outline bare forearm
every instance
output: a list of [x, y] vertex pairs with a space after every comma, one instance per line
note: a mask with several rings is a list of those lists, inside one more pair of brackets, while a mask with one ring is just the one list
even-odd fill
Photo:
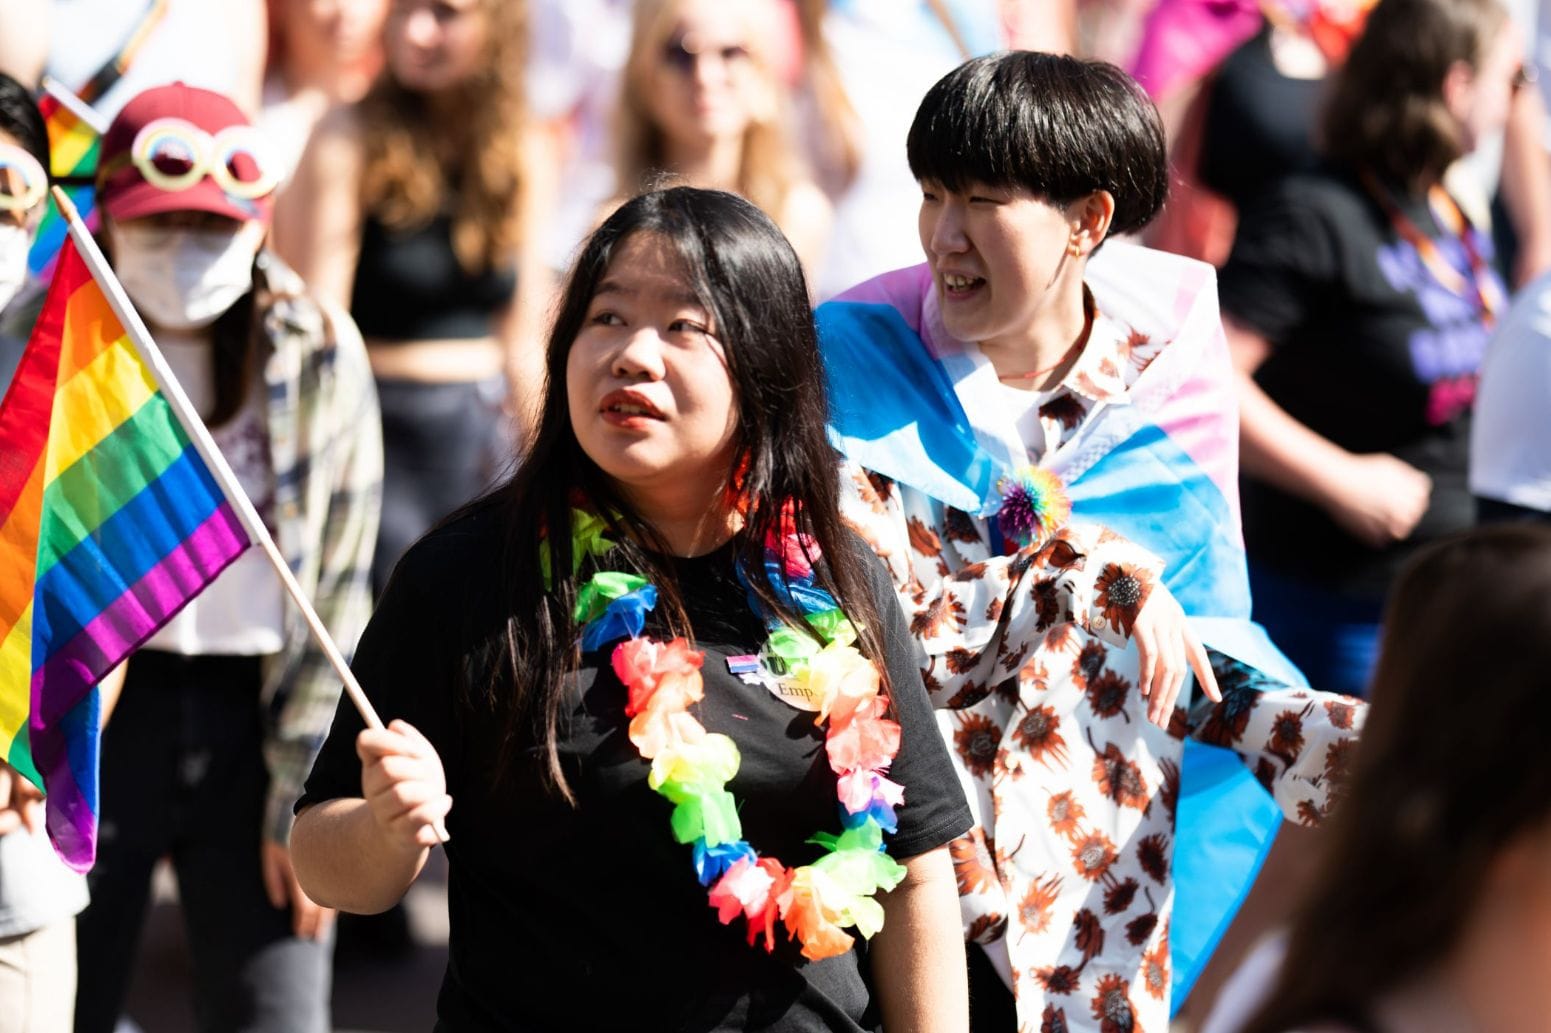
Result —
[[510, 409], [516, 418], [519, 443], [524, 447], [537, 426], [539, 411], [542, 407], [546, 374], [546, 322], [550, 316], [554, 284], [554, 277], [542, 262], [527, 262], [522, 267], [517, 280], [522, 286], [503, 327], [506, 349], [506, 371]]
[[524, 133], [523, 186], [519, 200], [521, 235], [516, 258], [518, 291], [501, 330], [507, 346], [507, 374], [511, 409], [517, 417], [519, 437], [524, 441], [536, 428], [544, 389], [547, 336], [556, 305], [559, 283], [547, 260], [546, 243], [550, 222], [560, 197], [561, 140], [566, 130], [551, 123], [529, 127]]
[[1241, 466], [1245, 472], [1282, 490], [1321, 506], [1327, 505], [1331, 492], [1328, 473], [1349, 457], [1348, 452], [1312, 430], [1291, 416], [1266, 394], [1250, 376], [1241, 372], [1239, 378]]
[[349, 311], [364, 216], [359, 189], [364, 166], [364, 152], [352, 107], [342, 106], [328, 111], [312, 134], [291, 183], [281, 193], [275, 207], [271, 246], [305, 280], [310, 293]]
[[99, 683], [98, 687], [100, 695], [100, 722], [105, 728], [120, 697], [125, 680], [129, 661], [127, 658], [106, 674]]
[[967, 970], [955, 880], [947, 846], [907, 860], [907, 878], [883, 899], [885, 926], [871, 941], [871, 961], [886, 1033], [966, 1033], [968, 1026]]
[[1255, 383], [1252, 376], [1272, 350], [1268, 340], [1229, 318], [1223, 320], [1236, 372], [1240, 411], [1241, 468], [1247, 473], [1323, 509], [1349, 536], [1375, 549], [1409, 537], [1430, 504], [1432, 485], [1430, 475], [1385, 452], [1353, 453], [1313, 431], [1286, 412]]
[[1515, 273], [1515, 281], [1521, 285], [1545, 270], [1551, 261], [1551, 161], [1542, 141], [1546, 110], [1538, 89], [1530, 88], [1515, 94], [1505, 135], [1501, 181], [1501, 188], [1507, 210], [1520, 242], [1520, 256]]
[[412, 852], [404, 852], [383, 839], [365, 799], [337, 799], [307, 808], [296, 819], [290, 839], [291, 856], [297, 878], [308, 896], [321, 905], [355, 913], [372, 914], [386, 910], [401, 898], [425, 864], [429, 850], [422, 848]]

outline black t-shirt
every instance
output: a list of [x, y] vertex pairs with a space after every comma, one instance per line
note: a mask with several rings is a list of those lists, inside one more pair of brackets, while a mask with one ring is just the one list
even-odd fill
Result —
[[[505, 626], [491, 557], [501, 556], [502, 525], [489, 506], [433, 532], [402, 560], [359, 644], [353, 667], [384, 722], [403, 717], [426, 734], [442, 758], [454, 804], [448, 819], [450, 961], [438, 1002], [439, 1030], [852, 1030], [877, 1028], [863, 949], [817, 963], [804, 962], [795, 943], [782, 943], [773, 955], [746, 943], [743, 919], [722, 927], [693, 871], [690, 847], [676, 843], [669, 828], [670, 804], [647, 786], [648, 767], [626, 735], [625, 689], [608, 665], [613, 646], [584, 655], [560, 739], [562, 762], [579, 806], [573, 809], [524, 773], [505, 789], [494, 784], [499, 728], [489, 717], [458, 712], [453, 684], [460, 666], [480, 678], [492, 639]], [[730, 546], [702, 558], [673, 561], [697, 648], [704, 649], [704, 699], [694, 711], [707, 730], [732, 736], [743, 760], [729, 788], [738, 802], [745, 837], [759, 852], [793, 866], [813, 861], [823, 850], [805, 841], [818, 832], [840, 832], [836, 785], [814, 717], [729, 674], [726, 657], [756, 653], [768, 635], [735, 577]], [[891, 855], [901, 860], [944, 844], [969, 829], [971, 819], [920, 679], [917, 656], [883, 569], [857, 539], [883, 619], [892, 703], [904, 737], [890, 776], [906, 788], [897, 834], [885, 838]], [[354, 743], [363, 722], [344, 700], [298, 806], [362, 794]], [[649, 620], [646, 634], [664, 637], [661, 625]]]
[[1268, 26], [1228, 56], [1210, 83], [1198, 167], [1200, 180], [1241, 209], [1277, 180], [1290, 174], [1310, 170], [1318, 161], [1312, 138], [1323, 81], [1289, 77], [1275, 67], [1270, 48], [1270, 30]]
[[[1246, 476], [1242, 488], [1246, 545], [1253, 562], [1357, 596], [1381, 598], [1398, 567], [1419, 544], [1472, 525], [1473, 505], [1466, 481], [1471, 403], [1488, 334], [1473, 289], [1457, 294], [1439, 282], [1354, 175], [1330, 169], [1281, 182], [1243, 213], [1233, 251], [1218, 280], [1222, 310], [1270, 341], [1275, 349], [1256, 374], [1257, 383], [1290, 415], [1343, 448], [1358, 453], [1388, 452], [1432, 476], [1431, 503], [1410, 539], [1384, 549], [1371, 549], [1344, 533], [1322, 509]], [[1424, 200], [1393, 191], [1403, 213], [1435, 242], [1442, 258], [1472, 284], [1469, 256], [1458, 238], [1437, 228]], [[1490, 260], [1490, 242], [1476, 235], [1483, 259]]]

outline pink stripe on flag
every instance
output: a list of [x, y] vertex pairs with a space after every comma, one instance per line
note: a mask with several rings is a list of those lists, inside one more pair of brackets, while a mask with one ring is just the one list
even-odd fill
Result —
[[[58, 853], [71, 868], [84, 872], [94, 863], [97, 822], [95, 807], [95, 708], [92, 695], [99, 680], [231, 563], [249, 543], [228, 503], [223, 501], [203, 523], [35, 672], [32, 681], [28, 735], [34, 765], [47, 786], [46, 825]], [[66, 718], [89, 716], [93, 741], [85, 747], [92, 756], [85, 771], [77, 772], [72, 763], [72, 732]], [[91, 786], [81, 785], [80, 776], [93, 779]], [[92, 714], [82, 716], [77, 707], [87, 707]]]
[[831, 300], [836, 301], [888, 305], [896, 310], [914, 333], [921, 335], [923, 300], [933, 289], [929, 267], [925, 263], [885, 273], [847, 289]]
[[208, 584], [250, 544], [229, 504], [224, 500], [198, 528], [55, 653], [33, 675], [31, 686], [31, 720], [35, 745], [38, 729], [56, 723], [94, 684]]
[[1215, 288], [1215, 270], [1204, 262], [1181, 263], [1179, 278], [1175, 286], [1174, 315], [1176, 323], [1182, 324], [1199, 301], [1201, 293], [1209, 284]]
[[1193, 374], [1175, 390], [1157, 415], [1157, 423], [1196, 464], [1221, 492], [1231, 510], [1236, 530], [1239, 523], [1238, 468], [1239, 452], [1236, 421], [1224, 421], [1220, 414], [1234, 409], [1238, 403], [1225, 339], [1219, 331], [1205, 347], [1202, 362]]

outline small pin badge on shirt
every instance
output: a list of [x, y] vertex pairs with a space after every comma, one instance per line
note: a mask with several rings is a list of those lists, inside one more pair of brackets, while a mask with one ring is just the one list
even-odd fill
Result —
[[729, 672], [745, 684], [764, 688], [781, 701], [798, 709], [816, 712], [819, 708], [819, 700], [811, 690], [796, 684], [790, 679], [784, 678], [769, 669], [768, 662], [757, 655], [738, 655], [725, 658]]
[[727, 656], [726, 662], [729, 673], [736, 675], [754, 674], [760, 671], [760, 661], [758, 655], [739, 655], [737, 656]]

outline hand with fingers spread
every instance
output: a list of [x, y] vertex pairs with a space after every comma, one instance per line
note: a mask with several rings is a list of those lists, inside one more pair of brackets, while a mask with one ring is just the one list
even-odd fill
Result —
[[1193, 669], [1207, 697], [1213, 701], [1220, 701], [1221, 695], [1205, 647], [1191, 628], [1180, 604], [1162, 584], [1155, 584], [1137, 615], [1133, 628], [1133, 638], [1138, 648], [1140, 664], [1139, 687], [1142, 697], [1148, 700], [1148, 719], [1160, 727], [1167, 728], [1177, 699], [1189, 670]]
[[356, 749], [362, 763], [362, 789], [382, 841], [401, 854], [416, 853], [444, 841], [443, 822], [452, 805], [441, 760], [430, 742], [413, 726], [402, 720], [393, 720], [386, 728], [363, 730], [356, 739]]

